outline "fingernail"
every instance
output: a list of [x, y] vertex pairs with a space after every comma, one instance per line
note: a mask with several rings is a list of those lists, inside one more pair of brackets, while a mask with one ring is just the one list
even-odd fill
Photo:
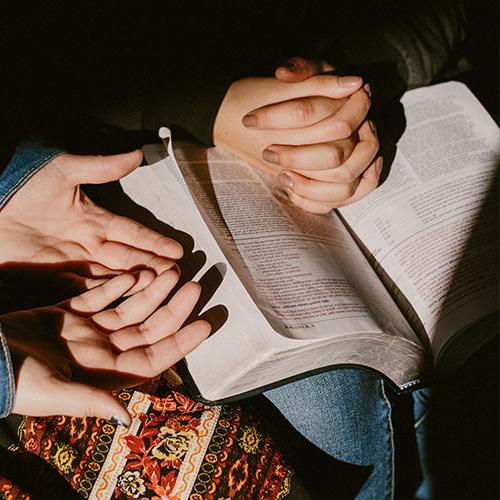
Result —
[[280, 63], [279, 67], [282, 67], [288, 70], [289, 71], [294, 71], [296, 68], [295, 64], [294, 64], [290, 62], [286, 62], [281, 64]]
[[248, 114], [244, 116], [242, 122], [245, 127], [250, 128], [255, 127], [256, 125], [256, 119], [254, 115], [252, 114]]
[[262, 158], [266, 161], [271, 163], [278, 164], [279, 162], [279, 155], [274, 151], [267, 149], [265, 149], [262, 154]]
[[282, 185], [291, 190], [293, 189], [293, 179], [288, 175], [284, 173], [280, 173], [278, 177], [278, 180]]
[[364, 88], [364, 89], [368, 95], [369, 96], [371, 97], [371, 88], [369, 83], [366, 83], [363, 88]]
[[114, 415], [109, 419], [113, 424], [118, 425], [123, 425], [124, 427], [129, 428], [129, 424], [128, 424], [124, 421], [118, 415]]
[[380, 157], [377, 164], [375, 168], [377, 175], [381, 175], [380, 174], [382, 170], [383, 164], [383, 159], [384, 158]]
[[361, 77], [355, 76], [343, 76], [339, 78], [339, 82], [341, 86], [352, 88], [359, 86], [362, 81]]
[[369, 120], [368, 122], [370, 127], [372, 131], [375, 135], [376, 137], [377, 135], [377, 129], [375, 123], [373, 121]]

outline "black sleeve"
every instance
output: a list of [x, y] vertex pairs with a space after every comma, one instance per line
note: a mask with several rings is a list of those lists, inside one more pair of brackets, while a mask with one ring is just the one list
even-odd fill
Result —
[[344, 13], [346, 21], [325, 35], [319, 45], [320, 49], [318, 56], [340, 66], [343, 72], [362, 75], [371, 84], [374, 94], [372, 99], [375, 117], [383, 114], [385, 108], [392, 103], [396, 102], [407, 89], [429, 84], [441, 78], [448, 69], [463, 64], [464, 45], [468, 20], [469, 0], [412, 0], [406, 1], [380, 0], [364, 4], [362, 8], [358, 4], [355, 11], [347, 9]]
[[345, 61], [349, 64], [364, 64], [380, 61], [395, 61], [398, 72], [408, 88], [430, 84], [451, 65], [455, 64], [463, 53], [467, 22], [468, 0], [411, 1], [403, 2], [385, 2], [383, 8], [370, 7], [369, 18], [362, 18], [362, 29], [342, 33], [341, 47]]

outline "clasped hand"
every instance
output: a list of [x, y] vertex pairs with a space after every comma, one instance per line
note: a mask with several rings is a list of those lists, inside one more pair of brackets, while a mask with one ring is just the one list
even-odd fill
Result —
[[376, 157], [379, 145], [374, 124], [366, 118], [370, 105], [370, 90], [360, 77], [347, 77], [328, 74], [314, 74], [318, 71], [327, 71], [332, 68], [324, 63], [319, 69], [308, 60], [293, 57], [295, 72], [286, 71], [286, 66], [278, 68], [275, 78], [248, 78], [232, 83], [219, 110], [214, 127], [214, 142], [252, 164], [277, 175], [291, 202], [306, 210], [317, 213], [325, 213], [363, 198], [377, 186], [382, 168], [382, 159]]

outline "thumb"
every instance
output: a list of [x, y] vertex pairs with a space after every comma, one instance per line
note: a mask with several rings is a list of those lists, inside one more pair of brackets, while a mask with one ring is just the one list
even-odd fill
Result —
[[126, 409], [109, 393], [101, 389], [69, 380], [63, 377], [62, 373], [58, 373], [44, 362], [33, 356], [22, 357], [14, 353], [17, 376], [16, 395], [13, 409], [13, 413], [31, 416], [41, 416], [64, 415], [79, 417], [99, 417], [127, 425], [131, 423], [131, 418]]
[[139, 166], [142, 160], [142, 150], [137, 150], [128, 153], [105, 156], [71, 156], [71, 166], [72, 180], [75, 186], [79, 184], [101, 184], [121, 179], [134, 170]]
[[279, 80], [285, 82], [294, 83], [303, 81], [311, 77], [311, 76], [333, 70], [334, 68], [327, 62], [315, 59], [311, 59], [300, 57], [292, 57], [277, 67], [275, 71], [275, 77]]
[[101, 418], [122, 424], [128, 427], [131, 422], [131, 417], [127, 410], [107, 391], [91, 386], [72, 381], [58, 380], [54, 382], [54, 390], [57, 395], [57, 402], [53, 401], [54, 409], [54, 413], [79, 417], [96, 417]]

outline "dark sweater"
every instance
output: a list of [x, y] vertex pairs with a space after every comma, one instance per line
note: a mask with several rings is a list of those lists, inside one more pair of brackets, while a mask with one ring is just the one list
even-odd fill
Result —
[[2, 20], [0, 47], [3, 64], [1, 97], [2, 103], [1, 126], [9, 132], [2, 137], [2, 166], [8, 158], [8, 150], [29, 130], [35, 128], [50, 136], [57, 142], [60, 134], [65, 133], [85, 114], [89, 113], [127, 129], [154, 129], [161, 125], [177, 125], [204, 144], [211, 144], [213, 124], [220, 104], [230, 83], [238, 78], [254, 75], [271, 75], [275, 65], [293, 55], [323, 57], [346, 72], [363, 74], [375, 88], [374, 108], [384, 109], [387, 102], [397, 99], [407, 87], [430, 83], [456, 58], [464, 38], [466, 1], [439, 0], [398, 2], [386, 0], [358, 2], [352, 7], [339, 7], [343, 2], [277, 2], [262, 1], [238, 2], [221, 0], [209, 2], [126, 2], [110, 1], [97, 3], [65, 2], [62, 6], [17, 4]]

